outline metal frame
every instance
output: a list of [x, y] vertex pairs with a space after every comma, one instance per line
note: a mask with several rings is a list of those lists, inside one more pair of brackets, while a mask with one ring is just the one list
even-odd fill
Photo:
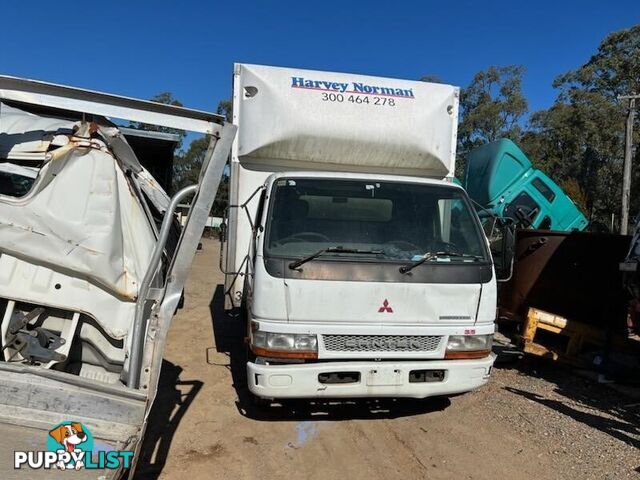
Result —
[[106, 116], [208, 134], [213, 134], [217, 132], [224, 121], [224, 117], [208, 112], [143, 100], [28, 79], [0, 75], [0, 99], [13, 101], [71, 111]]
[[[164, 218], [159, 237], [146, 276], [141, 284], [132, 336], [132, 349], [129, 367], [128, 387], [150, 389], [150, 396], [155, 395], [159, 370], [150, 368], [156, 362], [160, 362], [168, 327], [179, 303], [190, 267], [216, 195], [236, 129], [234, 125], [228, 124], [223, 127], [220, 137], [212, 137], [204, 161], [198, 186], [185, 187], [174, 196]], [[161, 289], [150, 288], [156, 275], [168, 236], [174, 212], [181, 200], [191, 194], [195, 195], [174, 256], [170, 261], [165, 283]], [[145, 322], [145, 313], [148, 309], [148, 302], [153, 302], [149, 323]]]
[[151, 285], [158, 272], [171, 228], [175, 211], [180, 201], [190, 195], [195, 194], [198, 188], [197, 185], [191, 185], [183, 188], [173, 196], [167, 210], [164, 215], [163, 220], [156, 244], [148, 267], [140, 287], [136, 308], [136, 313], [133, 327], [130, 359], [129, 368], [129, 376], [127, 385], [132, 388], [137, 388], [140, 374], [139, 367], [141, 362], [142, 352], [144, 346], [143, 339], [143, 334], [146, 324], [144, 316], [148, 300], [157, 299], [157, 296], [151, 295]]
[[[184, 188], [173, 197], [164, 218], [150, 264], [140, 287], [132, 333], [132, 344], [127, 385], [131, 388], [139, 388], [140, 368], [145, 350], [145, 331], [149, 314], [154, 314], [167, 326], [180, 299], [187, 275], [217, 191], [237, 128], [231, 124], [222, 125], [225, 117], [207, 112], [88, 90], [27, 79], [0, 75], [0, 100], [6, 100], [60, 110], [101, 115], [204, 133], [212, 135], [202, 168], [199, 185]], [[196, 194], [193, 202], [174, 257], [168, 270], [167, 279], [163, 288], [151, 288], [158, 272], [176, 207], [183, 198], [191, 194]], [[149, 310], [149, 301], [155, 302], [153, 310]], [[161, 308], [162, 316], [157, 310], [159, 300]], [[173, 305], [169, 315], [167, 305]]]
[[[140, 365], [130, 363], [130, 375], [135, 370], [139, 371], [138, 389], [148, 395], [148, 406], [152, 405], [156, 395], [160, 374], [160, 369], [169, 326], [181, 298], [185, 283], [207, 220], [215, 198], [237, 127], [227, 123], [222, 129], [220, 137], [212, 137], [204, 161], [198, 186], [174, 256], [170, 263], [164, 287], [157, 292], [148, 287], [148, 300], [158, 299], [153, 305], [145, 334], [139, 336], [138, 341], [144, 343]], [[134, 473], [142, 442], [138, 442], [135, 448], [134, 463], [130, 471], [130, 476]], [[144, 421], [140, 431], [139, 439], [144, 436], [151, 408], [147, 408]], [[192, 192], [190, 186], [180, 192], [179, 196], [185, 196]], [[158, 242], [155, 252], [163, 249], [161, 242]], [[176, 207], [179, 200], [177, 194], [174, 198]], [[140, 328], [140, 333], [144, 332], [145, 328]], [[165, 216], [163, 224], [168, 221]], [[140, 300], [146, 304], [145, 299]]]
[[[612, 347], [621, 352], [632, 351], [632, 347], [625, 336], [610, 332], [603, 328], [573, 320], [535, 308], [529, 308], [522, 327], [522, 334], [516, 337], [519, 341], [524, 352], [553, 360], [557, 360], [580, 366], [588, 367], [592, 364], [579, 356], [584, 350], [585, 345], [594, 346], [605, 348]], [[561, 335], [569, 338], [566, 347], [560, 348], [549, 346], [536, 342], [536, 334], [538, 330], [543, 330], [557, 335]]]
[[[256, 226], [253, 218], [252, 218], [247, 206], [250, 201], [261, 191], [265, 189], [264, 185], [257, 188], [244, 203], [237, 205], [228, 205], [225, 209], [222, 220], [228, 227], [228, 213], [231, 208], [239, 208], [243, 209], [250, 224], [251, 231], [255, 233]], [[225, 275], [235, 275], [242, 274], [242, 266], [243, 262], [237, 271], [230, 271], [226, 270], [226, 266], [223, 266], [222, 255], [220, 255], [219, 264], [221, 272]], [[228, 238], [225, 231], [225, 237], [221, 236], [221, 243], [227, 244], [227, 256], [228, 254]], [[221, 246], [221, 253], [223, 251]]]
[[[225, 285], [224, 296], [229, 298], [231, 305], [236, 306], [236, 303], [231, 292], [236, 282], [240, 277], [244, 277], [248, 275], [252, 275], [252, 273], [244, 273], [251, 268], [252, 264], [250, 260], [250, 255], [255, 247], [256, 223], [261, 219], [256, 218], [256, 222], [252, 217], [247, 206], [257, 194], [265, 190], [266, 186], [261, 185], [248, 197], [246, 201], [241, 204], [235, 205], [228, 205], [225, 210], [223, 216], [223, 224], [227, 219], [227, 226], [223, 242], [223, 236], [220, 237], [221, 241], [219, 261], [219, 267], [225, 278]], [[249, 222], [252, 233], [247, 254], [243, 258], [236, 271], [229, 271], [223, 263], [223, 258], [224, 246], [226, 245], [225, 263], [226, 265], [230, 254], [230, 250], [227, 233], [228, 229], [228, 213], [231, 208], [243, 209]], [[226, 286], [228, 277], [232, 278], [227, 289]]]

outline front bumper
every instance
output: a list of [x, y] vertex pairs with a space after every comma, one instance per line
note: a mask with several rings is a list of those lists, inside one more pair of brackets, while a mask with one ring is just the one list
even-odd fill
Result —
[[[443, 395], [451, 395], [466, 392], [482, 386], [488, 381], [495, 356], [493, 353], [486, 358], [474, 360], [387, 361], [379, 361], [325, 362], [293, 365], [265, 365], [248, 362], [247, 367], [249, 389], [256, 396], [267, 398], [347, 398], [370, 397], [399, 397], [422, 398]], [[335, 372], [360, 372], [360, 380], [355, 383], [340, 383], [330, 384], [322, 383], [317, 379], [320, 374], [329, 374]], [[444, 380], [435, 382], [413, 383], [409, 382], [409, 373], [414, 370], [444, 370]]]

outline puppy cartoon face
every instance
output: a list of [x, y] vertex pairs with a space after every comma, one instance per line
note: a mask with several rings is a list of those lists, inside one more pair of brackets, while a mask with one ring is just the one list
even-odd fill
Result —
[[65, 446], [68, 445], [76, 445], [82, 443], [87, 439], [87, 435], [83, 432], [81, 423], [72, 423], [68, 425], [62, 425], [50, 431], [49, 434], [59, 443]]

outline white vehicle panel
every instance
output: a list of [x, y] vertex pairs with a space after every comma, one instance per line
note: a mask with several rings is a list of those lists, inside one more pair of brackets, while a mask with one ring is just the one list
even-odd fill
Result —
[[480, 284], [428, 284], [351, 281], [326, 281], [285, 279], [285, 288], [287, 301], [288, 321], [293, 322], [321, 321], [329, 323], [368, 323], [413, 325], [428, 324], [471, 324], [475, 322], [479, 304]]
[[[135, 300], [139, 283], [144, 275], [155, 241], [142, 207], [132, 193], [120, 165], [102, 141], [84, 141], [69, 134], [66, 145], [51, 151], [31, 190], [26, 196], [17, 198], [0, 195], [0, 250], [13, 256], [80, 276], [121, 297]], [[8, 111], [11, 122], [0, 123], [0, 137], [20, 139], [29, 120], [36, 116], [22, 111], [23, 121], [18, 121], [20, 110], [11, 107]], [[69, 122], [63, 120], [56, 124], [48, 119], [36, 123], [36, 128], [49, 128], [41, 132], [42, 144], [49, 146], [50, 131], [58, 132], [69, 128]], [[5, 141], [4, 149], [9, 153], [20, 148], [21, 141], [14, 141], [12, 149]], [[38, 149], [30, 139], [33, 135], [25, 135], [28, 147]], [[7, 107], [1, 103], [1, 114]]]
[[[496, 317], [497, 293], [497, 281], [491, 281], [482, 285], [482, 291], [478, 309], [478, 314], [476, 320], [477, 324], [488, 323], [492, 325], [494, 324]], [[493, 274], [493, 278], [497, 278], [494, 270]]]
[[121, 339], [125, 337], [129, 328], [135, 309], [135, 302], [124, 301], [106, 290], [86, 280], [55, 271], [47, 267], [24, 261], [3, 253], [0, 257], [0, 297], [38, 304], [90, 314], [110, 336], [116, 339]]
[[[255, 395], [268, 398], [347, 398], [370, 397], [399, 397], [422, 398], [439, 395], [452, 395], [469, 391], [484, 385], [489, 379], [495, 356], [491, 354], [485, 358], [476, 360], [444, 360], [385, 362], [358, 361], [325, 363], [298, 365], [261, 365], [249, 362], [247, 366], [249, 389]], [[356, 383], [334, 384], [323, 384], [318, 381], [319, 374], [342, 371], [355, 372], [360, 374], [361, 380]], [[444, 380], [439, 382], [413, 383], [408, 381], [409, 371], [422, 369], [446, 371]], [[380, 381], [371, 381], [371, 376], [383, 377]], [[389, 378], [395, 378], [390, 383]]]
[[445, 177], [453, 175], [459, 89], [450, 85], [340, 73], [240, 64], [235, 69], [240, 88], [236, 104], [242, 124], [238, 137], [238, 157], [250, 157], [253, 162], [269, 165], [279, 163], [305, 165], [310, 169], [347, 170], [351, 167], [366, 167], [367, 171], [377, 169], [414, 171], [423, 176]]
[[[177, 308], [237, 130], [215, 114], [0, 75], [0, 290], [0, 326], [2, 343], [0, 389], [6, 393], [0, 402], [0, 430], [7, 439], [17, 430], [46, 438], [51, 426], [63, 421], [77, 421], [89, 426], [94, 437], [114, 449], [134, 452], [133, 464], [78, 475], [105, 478], [132, 477], [151, 408], [156, 395], [167, 331]], [[172, 128], [191, 128], [211, 135], [197, 185], [185, 187], [169, 199], [153, 177], [143, 168], [120, 130], [104, 116], [109, 114], [123, 120], [132, 120]], [[191, 204], [183, 230], [178, 230], [174, 214], [179, 203], [191, 195]], [[20, 436], [17, 449], [32, 450], [33, 443]], [[0, 464], [3, 472], [13, 471], [8, 456]], [[49, 470], [41, 472], [45, 478], [57, 478], [58, 474]]]

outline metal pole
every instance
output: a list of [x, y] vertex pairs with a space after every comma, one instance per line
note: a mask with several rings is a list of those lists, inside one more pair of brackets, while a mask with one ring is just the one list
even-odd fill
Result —
[[615, 213], [612, 213], [611, 216], [611, 223], [610, 232], [612, 232], [613, 234], [615, 222]]
[[635, 112], [635, 102], [636, 98], [640, 98], [640, 95], [631, 95], [627, 96], [620, 96], [619, 99], [629, 99], [629, 106], [625, 132], [625, 151], [623, 171], [622, 202], [620, 233], [625, 236], [628, 232], [628, 222], [630, 198], [631, 176], [632, 159], [633, 127]]
[[173, 215], [179, 204], [184, 198], [197, 192], [198, 185], [192, 185], [183, 188], [173, 196], [164, 216], [158, 239], [156, 244], [148, 267], [140, 287], [136, 308], [135, 319], [132, 332], [131, 352], [129, 362], [129, 375], [127, 385], [132, 388], [138, 388], [138, 383], [140, 376], [140, 367], [142, 359], [144, 345], [146, 322], [144, 317], [145, 311], [145, 305], [151, 284], [160, 265], [163, 253], [167, 242], [174, 217]]

